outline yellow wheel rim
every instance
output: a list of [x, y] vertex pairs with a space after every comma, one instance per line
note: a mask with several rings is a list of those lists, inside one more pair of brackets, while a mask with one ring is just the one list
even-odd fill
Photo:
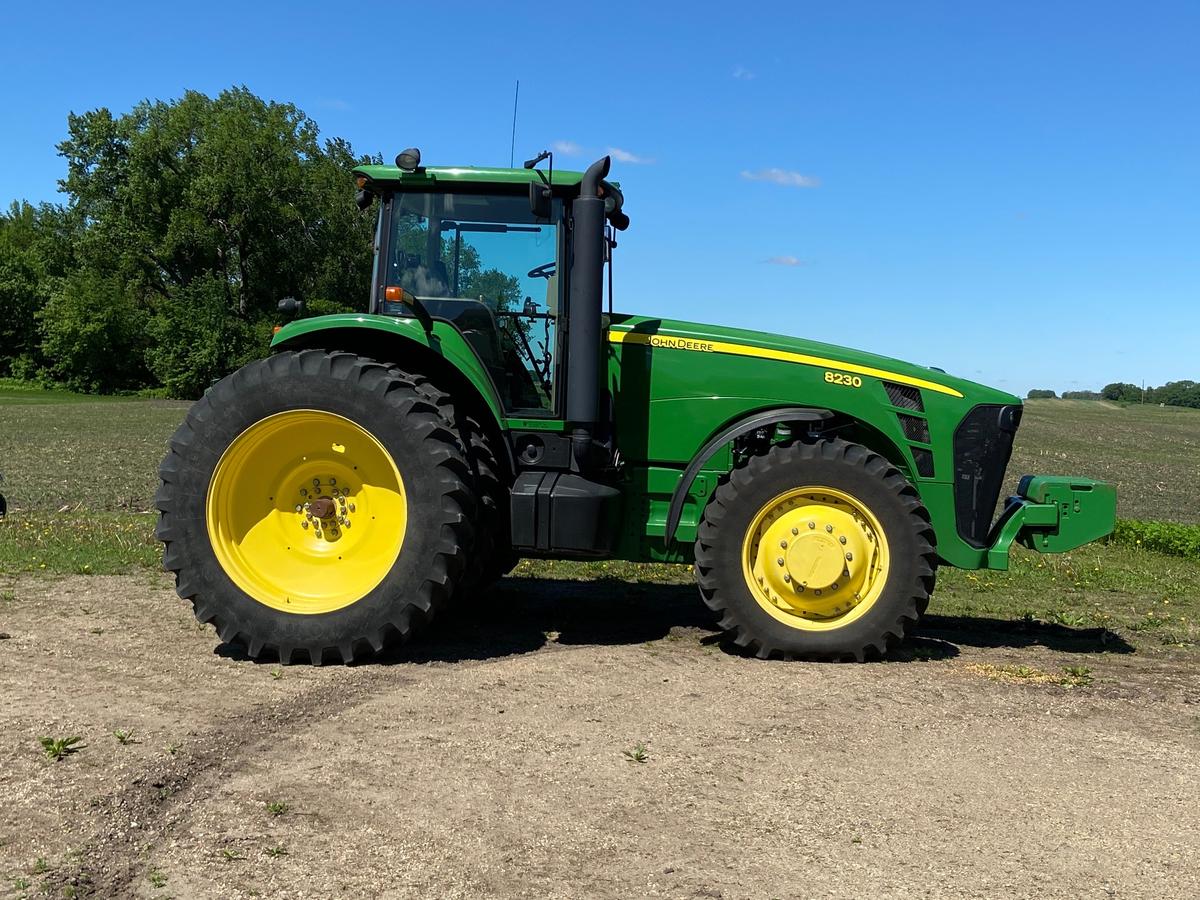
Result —
[[253, 599], [275, 609], [298, 614], [328, 613], [353, 604], [379, 585], [398, 559], [406, 531], [407, 505], [402, 478], [390, 454], [373, 435], [345, 417], [317, 410], [294, 410], [269, 416], [250, 426], [235, 439], [219, 460], [209, 486], [206, 505], [208, 535], [218, 561], [232, 581]]
[[885, 585], [889, 568], [888, 542], [878, 519], [864, 503], [846, 492], [822, 486], [808, 486], [791, 489], [767, 502], [753, 519], [742, 546], [743, 574], [750, 592], [765, 611], [788, 626], [804, 630], [829, 630], [840, 628], [863, 616], [875, 604]]

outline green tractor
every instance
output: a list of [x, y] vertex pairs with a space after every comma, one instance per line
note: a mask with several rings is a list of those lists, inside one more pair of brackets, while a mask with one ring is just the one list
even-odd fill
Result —
[[393, 165], [356, 168], [359, 207], [379, 205], [369, 313], [296, 318], [275, 333], [270, 355], [220, 380], [191, 408], [160, 468], [158, 537], [165, 543], [164, 563], [198, 618], [253, 657], [274, 652], [282, 662], [357, 661], [413, 635], [451, 604], [476, 598], [521, 558], [613, 559], [693, 564], [701, 596], [733, 643], [760, 657], [855, 660], [880, 656], [915, 627], [933, 592], [937, 568], [1004, 569], [1014, 540], [1040, 552], [1062, 552], [1109, 534], [1115, 523], [1115, 490], [1085, 478], [1026, 476], [997, 517], [997, 506], [1022, 408], [1019, 398], [927, 367], [798, 338], [604, 310], [605, 267], [628, 220], [606, 156], [581, 173], [539, 168], [547, 153], [517, 169], [421, 167], [418, 151], [408, 150]]

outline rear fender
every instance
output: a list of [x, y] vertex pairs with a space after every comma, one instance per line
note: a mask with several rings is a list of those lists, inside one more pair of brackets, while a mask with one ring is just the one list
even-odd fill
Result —
[[435, 318], [429, 332], [415, 319], [359, 314], [338, 314], [298, 320], [281, 329], [270, 343], [273, 352], [315, 348], [350, 352], [427, 376], [451, 395], [457, 408], [470, 412], [496, 442], [495, 446], [503, 446], [510, 472], [513, 467], [507, 440], [503, 440], [504, 426], [499, 393], [488, 370], [468, 342], [452, 324]]

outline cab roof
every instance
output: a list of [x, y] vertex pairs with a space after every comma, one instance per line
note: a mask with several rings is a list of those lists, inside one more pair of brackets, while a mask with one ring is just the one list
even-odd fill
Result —
[[[532, 182], [542, 183], [543, 171], [522, 168], [452, 167], [422, 167], [413, 172], [406, 172], [393, 165], [371, 165], [358, 165], [353, 171], [355, 175], [363, 175], [374, 183], [399, 187], [403, 186], [429, 188], [439, 183], [517, 186], [526, 185]], [[578, 186], [583, 176], [582, 172], [557, 169], [553, 171], [554, 188]]]

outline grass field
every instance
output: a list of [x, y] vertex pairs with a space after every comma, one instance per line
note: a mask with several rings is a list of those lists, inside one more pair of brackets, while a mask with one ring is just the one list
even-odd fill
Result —
[[1028, 401], [1009, 470], [1013, 486], [1021, 473], [1080, 475], [1110, 481], [1118, 486], [1118, 516], [1127, 518], [1200, 524], [1200, 410], [1175, 407], [1139, 406], [1123, 407], [1099, 401]]
[[[0, 572], [111, 574], [158, 567], [159, 548], [153, 537], [152, 499], [157, 483], [155, 472], [167, 439], [184, 414], [186, 404], [166, 401], [80, 397], [56, 392], [33, 391], [0, 382], [0, 466], [11, 511], [0, 527]], [[1058, 558], [1018, 552], [1011, 573], [942, 571], [931, 613], [989, 627], [1091, 629], [1089, 640], [1119, 640], [1143, 648], [1194, 647], [1200, 639], [1200, 562], [1165, 557], [1133, 547], [1094, 545]], [[1121, 517], [1200, 523], [1200, 411], [1119, 406], [1085, 401], [1032, 401], [1028, 405], [1010, 473], [1080, 474], [1116, 482]], [[528, 578], [609, 578], [632, 590], [645, 583], [685, 584], [691, 577], [687, 567], [639, 566], [613, 562], [595, 564], [524, 562], [513, 575]]]

